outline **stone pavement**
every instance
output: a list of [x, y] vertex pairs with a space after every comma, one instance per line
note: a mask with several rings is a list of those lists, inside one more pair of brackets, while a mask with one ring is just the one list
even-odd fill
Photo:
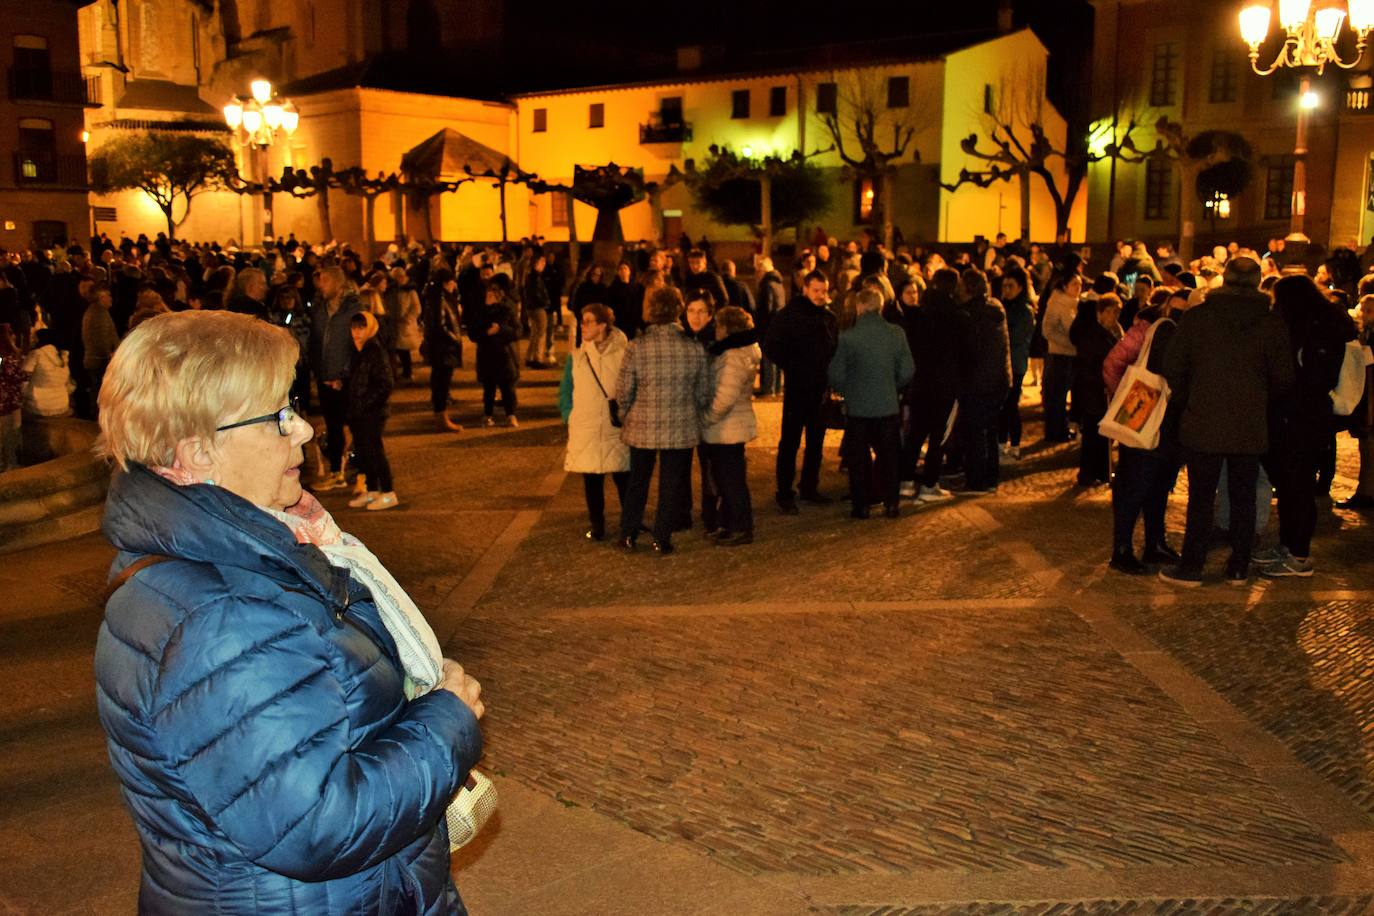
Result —
[[[585, 542], [580, 482], [562, 473], [562, 431], [554, 409], [556, 372], [527, 372], [520, 428], [475, 429], [479, 395], [461, 375], [463, 435], [433, 433], [423, 387], [402, 390], [388, 437], [403, 507], [387, 513], [352, 512], [333, 494], [326, 503], [377, 552], [429, 613], [446, 647], [484, 682], [486, 768], [502, 793], [499, 815], [455, 861], [455, 875], [474, 914], [819, 914], [845, 916], [1031, 914], [1374, 913], [1374, 587], [1370, 583], [1371, 517], [1323, 508], [1313, 579], [1183, 591], [1107, 572], [1110, 494], [1073, 487], [1073, 447], [1041, 450], [1031, 404], [1027, 455], [996, 496], [919, 510], [892, 521], [851, 522], [842, 503], [783, 518], [770, 508], [779, 403], [759, 402], [762, 436], [749, 451], [758, 542], [726, 551], [689, 532], [669, 559]], [[90, 663], [108, 548], [95, 537], [7, 557], [0, 580], [0, 913], [124, 913], [134, 908], [139, 853], [107, 765], [93, 705]], [[1337, 495], [1351, 489], [1354, 457], [1343, 441]], [[841, 493], [832, 438], [822, 488]], [[1170, 515], [1181, 526], [1181, 485]]]

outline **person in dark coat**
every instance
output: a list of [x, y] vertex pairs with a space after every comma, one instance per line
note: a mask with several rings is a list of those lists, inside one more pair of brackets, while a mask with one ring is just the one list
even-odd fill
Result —
[[999, 442], [1004, 444], [1004, 453], [1009, 461], [1019, 461], [1022, 430], [1020, 403], [1024, 379], [1029, 367], [1033, 338], [1036, 334], [1036, 313], [1030, 297], [1030, 278], [1024, 267], [1014, 263], [1006, 265], [1001, 278], [1001, 301], [1006, 312], [1011, 355], [1012, 383], [999, 419]]
[[1259, 290], [1260, 265], [1250, 257], [1236, 257], [1226, 264], [1222, 287], [1212, 290], [1202, 304], [1188, 313], [1171, 342], [1163, 369], [1172, 391], [1170, 410], [1179, 410], [1179, 439], [1185, 451], [1189, 482], [1186, 530], [1181, 563], [1161, 570], [1161, 579], [1184, 587], [1200, 585], [1212, 525], [1214, 500], [1223, 462], [1227, 465], [1231, 516], [1229, 525], [1231, 553], [1226, 572], [1227, 583], [1246, 584], [1255, 532], [1255, 493], [1260, 457], [1269, 450], [1268, 416], [1271, 406], [1290, 396], [1295, 381], [1289, 333], [1281, 318], [1271, 312], [1269, 297]]
[[347, 384], [348, 409], [347, 416], [358, 466], [366, 481], [365, 490], [349, 502], [350, 507], [377, 511], [394, 508], [398, 503], [382, 436], [388, 413], [388, 403], [394, 384], [388, 352], [381, 341], [377, 318], [368, 312], [360, 312], [351, 319], [352, 340], [357, 351], [354, 355]]
[[117, 551], [94, 658], [98, 712], [115, 774], [139, 837], [143, 860], [138, 912], [151, 915], [284, 913], [459, 916], [466, 911], [451, 878], [445, 810], [482, 753], [480, 686], [453, 661], [434, 659], [425, 676], [402, 660], [382, 614], [401, 611], [401, 588], [368, 588], [389, 575], [375, 556], [343, 532], [315, 498], [301, 489], [299, 469], [312, 428], [287, 405], [299, 347], [286, 330], [239, 314], [182, 312], [151, 318], [129, 334], [110, 365], [100, 412], [104, 451], [115, 463], [101, 528]]
[[805, 502], [821, 505], [832, 501], [818, 491], [825, 431], [820, 409], [828, 389], [827, 369], [838, 342], [838, 324], [829, 306], [828, 282], [823, 274], [813, 270], [803, 279], [803, 293], [770, 319], [762, 350], [783, 372], [785, 381], [781, 432], [776, 461], [776, 502], [783, 514], [797, 514], [796, 495], [793, 489], [797, 454], [804, 431], [806, 442], [800, 479], [800, 499]]
[[709, 269], [706, 253], [700, 247], [689, 250], [687, 257], [687, 270], [683, 277], [682, 288], [684, 299], [689, 301], [696, 291], [705, 290], [711, 294], [713, 302], [720, 308], [729, 301], [728, 293], [720, 275]]
[[[452, 271], [447, 268], [437, 268], [431, 272], [428, 286], [424, 290], [422, 312], [426, 356], [431, 368], [430, 380], [431, 402], [437, 425], [440, 429], [457, 432], [462, 430], [462, 426], [453, 421], [448, 414], [452, 376], [454, 369], [461, 364], [463, 324], [459, 301], [458, 284]], [[473, 312], [480, 310], [474, 303]]]
[[1085, 299], [1080, 302], [1078, 314], [1070, 328], [1070, 336], [1076, 350], [1072, 388], [1073, 417], [1080, 427], [1080, 461], [1077, 482], [1081, 487], [1110, 482], [1109, 441], [1098, 433], [1098, 425], [1106, 411], [1108, 402], [1103, 381], [1103, 363], [1122, 335], [1118, 320], [1122, 306], [1121, 299], [1113, 293], [1106, 293], [1095, 299]]
[[311, 486], [317, 492], [347, 486], [342, 469], [346, 419], [346, 398], [344, 389], [353, 351], [350, 328], [352, 316], [364, 308], [357, 294], [348, 287], [342, 268], [328, 267], [321, 270], [317, 278], [318, 302], [312, 303], [309, 348], [310, 369], [317, 385], [317, 394], [326, 429], [324, 451], [329, 467], [329, 472]]
[[469, 323], [469, 333], [477, 346], [476, 375], [483, 388], [484, 426], [495, 426], [494, 414], [496, 393], [499, 388], [508, 426], [518, 426], [516, 392], [516, 383], [519, 378], [519, 361], [516, 353], [521, 330], [514, 306], [508, 298], [510, 280], [503, 274], [496, 274], [487, 284], [481, 314]]
[[557, 364], [549, 362], [546, 348], [551, 306], [547, 287], [542, 276], [548, 262], [543, 254], [536, 254], [533, 258], [524, 282], [523, 308], [529, 322], [530, 334], [526, 352], [525, 365], [535, 369]]
[[[759, 277], [755, 302], [755, 324], [761, 339], [766, 335], [768, 324], [772, 317], [786, 305], [786, 285], [781, 274], [775, 269], [772, 259], [766, 256], [760, 258], [758, 264]], [[781, 389], [780, 374], [775, 364], [765, 356], [760, 369], [760, 395], [776, 395]]]
[[[723, 259], [720, 263], [721, 272], [720, 277], [728, 298], [728, 305], [741, 308], [753, 316], [755, 308], [755, 302], [753, 294], [745, 284], [737, 278], [737, 272], [735, 262], [729, 259]], [[720, 305], [721, 309], [726, 306]]]
[[611, 283], [605, 295], [607, 300], [604, 304], [611, 309], [615, 317], [615, 327], [624, 333], [628, 339], [633, 339], [643, 327], [643, 317], [642, 290], [637, 301], [636, 295], [639, 288], [633, 281], [633, 271], [628, 261], [622, 261], [617, 267], [616, 277]]
[[1274, 310], [1287, 326], [1295, 385], [1291, 396], [1278, 404], [1272, 419], [1269, 449], [1263, 464], [1276, 489], [1279, 523], [1279, 545], [1272, 555], [1265, 557], [1260, 570], [1265, 577], [1311, 576], [1314, 570], [1310, 549], [1317, 518], [1316, 497], [1318, 467], [1323, 446], [1335, 436], [1335, 423], [1330, 392], [1336, 387], [1344, 358], [1346, 342], [1357, 337], [1357, 329], [1345, 310], [1328, 299], [1306, 275], [1282, 277], [1274, 287]]
[[[912, 351], [915, 370], [907, 397], [910, 409], [910, 425], [903, 444], [901, 474], [903, 480], [916, 482], [915, 495], [919, 503], [930, 503], [951, 500], [954, 495], [939, 485], [945, 445], [953, 413], [972, 363], [972, 329], [968, 314], [960, 308], [956, 298], [960, 279], [959, 272], [951, 268], [938, 268], [912, 316], [913, 330], [908, 336]], [[927, 443], [925, 458], [918, 481], [917, 466], [922, 446]]]
[[961, 427], [964, 435], [966, 484], [965, 493], [984, 494], [996, 491], [1000, 478], [997, 441], [997, 420], [1011, 384], [1010, 348], [1005, 311], [999, 302], [991, 297], [986, 273], [971, 267], [960, 277], [961, 308], [969, 316], [972, 344], [969, 351], [971, 357], [964, 375], [964, 387], [959, 399]]

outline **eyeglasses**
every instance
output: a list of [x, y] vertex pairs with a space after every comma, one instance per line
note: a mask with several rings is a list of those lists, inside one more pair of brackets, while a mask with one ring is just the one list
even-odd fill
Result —
[[216, 432], [225, 431], [259, 423], [276, 422], [279, 434], [283, 437], [288, 437], [292, 435], [294, 422], [297, 417], [301, 416], [299, 399], [291, 398], [288, 405], [271, 414], [243, 420], [216, 428]]

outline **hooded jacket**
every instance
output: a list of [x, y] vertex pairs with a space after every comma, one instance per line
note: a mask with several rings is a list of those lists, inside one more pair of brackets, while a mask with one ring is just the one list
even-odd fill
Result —
[[362, 347], [354, 353], [346, 383], [347, 401], [347, 417], [351, 420], [358, 420], [378, 418], [386, 415], [388, 401], [394, 385], [389, 357], [383, 346], [378, 330], [378, 323], [375, 317], [368, 313], [363, 313], [367, 319], [370, 332]]
[[138, 465], [112, 479], [103, 522], [104, 533], [119, 551], [112, 573], [149, 553], [173, 558], [139, 572], [108, 600], [95, 652], [98, 709], [111, 760], [143, 845], [140, 913], [425, 914], [465, 913], [450, 877], [444, 809], [481, 753], [481, 735], [472, 712], [452, 693], [441, 689], [407, 702], [400, 657], [366, 589], [328, 561], [317, 547], [299, 544], [286, 526], [236, 495], [212, 485], [176, 486]]
[[710, 354], [709, 370], [712, 377], [714, 394], [710, 406], [703, 412], [701, 420], [701, 437], [703, 442], [714, 444], [736, 444], [748, 442], [757, 437], [757, 422], [752, 403], [753, 383], [762, 358], [755, 329], [747, 329], [715, 342], [707, 349]]

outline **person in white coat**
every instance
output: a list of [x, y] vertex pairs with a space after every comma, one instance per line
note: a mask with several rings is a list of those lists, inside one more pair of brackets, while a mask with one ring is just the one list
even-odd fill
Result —
[[23, 369], [29, 376], [23, 395], [23, 411], [26, 415], [40, 417], [55, 417], [71, 415], [71, 394], [76, 388], [70, 376], [68, 353], [57, 348], [54, 332], [46, 327], [37, 332], [35, 346], [23, 360]]
[[582, 343], [565, 363], [559, 394], [560, 411], [569, 433], [564, 470], [582, 474], [590, 527], [584, 535], [588, 540], [601, 541], [605, 539], [605, 510], [604, 477], [610, 473], [622, 505], [629, 476], [630, 448], [622, 441], [621, 430], [613, 405], [613, 393], [628, 343], [626, 335], [614, 326], [614, 314], [605, 304], [593, 303], [583, 307], [580, 315]]
[[752, 402], [753, 385], [762, 357], [751, 315], [740, 307], [728, 307], [717, 311], [715, 318], [716, 342], [709, 348], [714, 389], [713, 403], [701, 414], [702, 440], [717, 492], [723, 504], [716, 544], [720, 546], [738, 546], [753, 543], [753, 518], [751, 497], [748, 489], [745, 444], [757, 436], [757, 424]]

